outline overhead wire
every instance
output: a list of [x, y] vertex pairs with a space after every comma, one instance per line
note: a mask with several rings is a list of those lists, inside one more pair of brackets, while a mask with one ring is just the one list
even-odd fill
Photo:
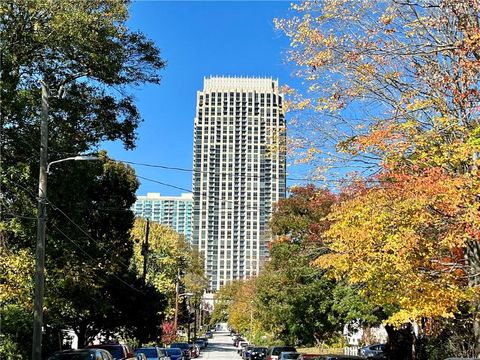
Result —
[[[89, 258], [94, 261], [95, 261], [99, 260], [93, 257], [87, 252], [75, 241], [61, 230], [54, 223], [53, 227], [61, 234], [67, 239], [71, 242], [84, 254]], [[110, 273], [108, 274], [112, 276], [118, 280], [122, 283], [138, 293], [145, 295], [145, 293], [140, 290], [139, 290], [133, 286], [134, 285], [129, 284], [115, 274], [114, 273]], [[98, 270], [104, 270], [97, 265]]]
[[[62, 210], [48, 199], [46, 199], [49, 206], [53, 209], [59, 212], [76, 227], [91, 240], [96, 243], [98, 242], [74, 221]], [[75, 241], [61, 230], [56, 224], [53, 224], [53, 227], [61, 234], [70, 241], [83, 253], [89, 258], [94, 261], [98, 260], [93, 257], [87, 252]], [[139, 293], [144, 294], [143, 292], [137, 289], [130, 284], [126, 283], [123, 279], [119, 278], [116, 274], [110, 273], [110, 275], [114, 277], [118, 280]], [[5, 178], [28, 193], [35, 198], [32, 192], [25, 187], [12, 180], [13, 179]], [[28, 219], [38, 219], [35, 217], [29, 217], [13, 214], [8, 213], [8, 215], [15, 215], [16, 217]], [[128, 269], [129, 265], [122, 261], [123, 260], [118, 259], [119, 263], [124, 266]], [[114, 249], [109, 249], [103, 253], [107, 254]], [[104, 269], [99, 268], [100, 271]]]
[[[223, 172], [199, 170], [192, 169], [179, 167], [167, 166], [169, 165], [156, 164], [137, 162], [130, 161], [118, 159], [112, 159], [110, 160], [122, 162], [128, 164], [154, 168], [158, 168], [168, 170], [205, 174], [212, 175], [223, 175], [230, 176], [237, 175], [233, 172]], [[328, 179], [320, 179], [300, 178], [288, 177], [287, 175], [286, 180], [296, 181], [300, 181], [323, 182], [325, 181], [328, 182], [332, 180]], [[260, 174], [249, 174], [241, 177], [249, 177], [256, 178], [264, 176]], [[276, 179], [280, 177], [277, 176], [271, 176], [270, 178]]]

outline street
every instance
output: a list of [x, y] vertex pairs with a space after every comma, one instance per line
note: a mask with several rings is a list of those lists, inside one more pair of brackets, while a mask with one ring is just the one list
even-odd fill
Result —
[[220, 332], [216, 331], [218, 332], [213, 332], [213, 338], [209, 339], [209, 343], [208, 347], [201, 352], [200, 358], [209, 360], [240, 359], [239, 355], [237, 354], [236, 349], [232, 344], [232, 340], [228, 332]]

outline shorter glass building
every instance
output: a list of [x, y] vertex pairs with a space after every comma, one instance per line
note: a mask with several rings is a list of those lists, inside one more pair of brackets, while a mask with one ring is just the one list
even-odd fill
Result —
[[193, 199], [191, 193], [182, 193], [181, 196], [163, 196], [159, 193], [147, 193], [147, 196], [137, 196], [137, 199], [132, 209], [136, 217], [140, 217], [158, 223], [169, 226], [176, 231], [184, 235], [187, 241], [191, 243], [192, 239], [192, 215]]

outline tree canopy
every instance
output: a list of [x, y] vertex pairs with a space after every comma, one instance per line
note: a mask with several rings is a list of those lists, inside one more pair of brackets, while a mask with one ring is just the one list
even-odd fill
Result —
[[[0, 349], [2, 356], [8, 357], [11, 351], [26, 358], [31, 331], [31, 305], [32, 301], [30, 269], [35, 237], [36, 192], [38, 181], [40, 134], [39, 128], [41, 104], [40, 83], [49, 89], [49, 162], [84, 153], [97, 152], [103, 141], [121, 141], [129, 150], [135, 146], [136, 133], [141, 117], [130, 93], [132, 88], [146, 83], [159, 84], [159, 71], [166, 65], [156, 46], [140, 32], [132, 32], [127, 28], [128, 2], [112, 0], [96, 1], [65, 1], [27, 0], [0, 2], [0, 61], [1, 121], [2, 125], [1, 140], [1, 252], [12, 260], [1, 281], [7, 285], [5, 299], [9, 305], [1, 308], [2, 318], [11, 320], [2, 324], [2, 343], [12, 344]], [[130, 207], [134, 201], [138, 183], [131, 167], [108, 160], [101, 154], [103, 161], [69, 162], [53, 167], [49, 176], [46, 254], [46, 283], [44, 351], [46, 355], [58, 346], [58, 330], [70, 327], [79, 333], [81, 345], [98, 329], [111, 330], [119, 328], [121, 321], [107, 322], [107, 315], [110, 311], [128, 316], [114, 300], [118, 292], [153, 295], [159, 307], [164, 306], [160, 296], [137, 283], [127, 267], [132, 251], [129, 232], [134, 220]], [[137, 326], [124, 317], [122, 322], [134, 333]], [[9, 287], [15, 276], [19, 283], [16, 287]], [[25, 259], [23, 263], [16, 261], [19, 256]], [[133, 301], [136, 296], [126, 296]], [[21, 344], [15, 351], [15, 344]]]

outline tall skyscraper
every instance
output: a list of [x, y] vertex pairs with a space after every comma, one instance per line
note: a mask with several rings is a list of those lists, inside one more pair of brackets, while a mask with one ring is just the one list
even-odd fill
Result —
[[270, 238], [268, 226], [273, 204], [286, 195], [286, 182], [285, 120], [282, 108], [283, 95], [279, 91], [278, 80], [267, 78], [212, 77], [204, 79], [204, 90], [197, 93], [197, 105], [194, 134], [193, 198], [194, 206], [193, 231], [193, 244], [204, 254], [206, 271], [209, 278], [211, 291], [215, 291], [231, 280], [247, 278], [258, 273], [267, 253], [266, 245]]
[[191, 193], [184, 193], [179, 196], [161, 196], [160, 193], [147, 193], [147, 196], [137, 196], [137, 200], [132, 207], [135, 216], [140, 217], [169, 226], [176, 231], [184, 235], [187, 241], [192, 242], [192, 212], [193, 202]]

